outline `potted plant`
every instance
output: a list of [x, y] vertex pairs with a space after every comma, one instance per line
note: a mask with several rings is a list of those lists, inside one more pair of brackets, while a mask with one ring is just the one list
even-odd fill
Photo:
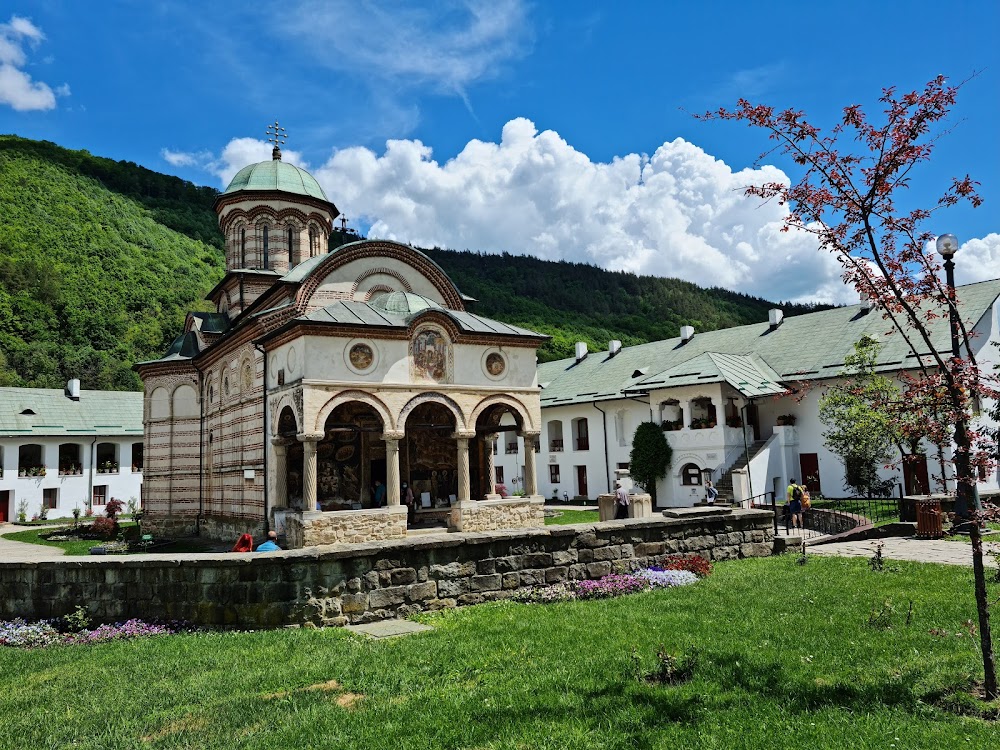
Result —
[[797, 419], [796, 415], [792, 414], [787, 414], [783, 415], [779, 415], [776, 420], [777, 426], [794, 426]]
[[727, 417], [726, 422], [727, 426], [734, 428], [739, 428], [743, 426], [742, 419], [737, 415]]

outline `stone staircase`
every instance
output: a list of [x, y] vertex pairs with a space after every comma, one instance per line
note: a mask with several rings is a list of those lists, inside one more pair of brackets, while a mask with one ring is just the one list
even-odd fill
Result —
[[715, 484], [715, 486], [719, 493], [719, 500], [723, 502], [733, 501], [733, 488], [732, 471], [745, 468], [750, 460], [757, 455], [767, 442], [766, 440], [760, 440], [754, 442], [748, 446], [748, 451], [741, 454], [737, 461], [729, 468]]

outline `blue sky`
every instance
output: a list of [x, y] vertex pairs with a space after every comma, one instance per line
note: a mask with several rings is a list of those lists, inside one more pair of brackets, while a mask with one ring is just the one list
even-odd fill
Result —
[[796, 170], [772, 156], [760, 172], [750, 172], [767, 143], [761, 134], [733, 124], [696, 122], [690, 114], [748, 98], [777, 106], [796, 105], [820, 123], [831, 123], [845, 103], [873, 104], [882, 86], [915, 89], [940, 72], [957, 81], [979, 72], [962, 90], [950, 133], [913, 185], [913, 199], [926, 204], [956, 175], [968, 172], [982, 183], [983, 208], [952, 211], [941, 220], [968, 245], [958, 264], [965, 280], [1000, 276], [1000, 229], [997, 222], [1000, 102], [1000, 2], [835, 2], [829, 3], [460, 1], [435, 3], [293, 0], [280, 4], [150, 1], [11, 0], [0, 18], [0, 131], [48, 140], [220, 187], [240, 165], [267, 157], [263, 128], [277, 117], [290, 133], [285, 157], [314, 171], [335, 203], [363, 230], [417, 244], [535, 254], [725, 286], [775, 298], [847, 300], [834, 264], [802, 240], [776, 234], [781, 212], [740, 199], [737, 189], [752, 179]]

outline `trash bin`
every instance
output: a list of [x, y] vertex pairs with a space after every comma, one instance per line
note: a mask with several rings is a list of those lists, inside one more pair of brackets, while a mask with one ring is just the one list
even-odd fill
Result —
[[938, 539], [944, 536], [943, 529], [941, 503], [939, 499], [931, 498], [922, 498], [917, 501], [917, 528], [916, 537], [924, 539]]

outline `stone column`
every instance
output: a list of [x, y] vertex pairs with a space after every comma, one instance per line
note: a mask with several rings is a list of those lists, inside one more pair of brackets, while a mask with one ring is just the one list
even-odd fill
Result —
[[275, 493], [274, 500], [272, 504], [273, 507], [288, 507], [287, 488], [287, 446], [284, 438], [273, 438], [272, 442], [275, 459]]
[[303, 444], [303, 511], [315, 511], [317, 500], [317, 443], [324, 437], [322, 433], [302, 433], [296, 436]]
[[458, 476], [457, 499], [458, 503], [465, 503], [471, 501], [471, 488], [469, 454], [469, 440], [475, 437], [475, 432], [456, 432], [454, 436], [457, 443], [457, 468]]
[[534, 449], [540, 433], [526, 433], [522, 435], [524, 444], [525, 456], [525, 465], [524, 488], [526, 496], [532, 496], [537, 495], [537, 481], [535, 451]]
[[491, 500], [500, 498], [496, 491], [496, 483], [495, 460], [494, 451], [498, 437], [498, 433], [492, 433], [484, 436], [484, 443], [487, 456], [488, 490], [487, 499]]
[[386, 451], [387, 473], [387, 505], [391, 507], [400, 505], [401, 499], [401, 486], [399, 456], [399, 442], [403, 436], [403, 432], [385, 432], [381, 438], [385, 441]]

